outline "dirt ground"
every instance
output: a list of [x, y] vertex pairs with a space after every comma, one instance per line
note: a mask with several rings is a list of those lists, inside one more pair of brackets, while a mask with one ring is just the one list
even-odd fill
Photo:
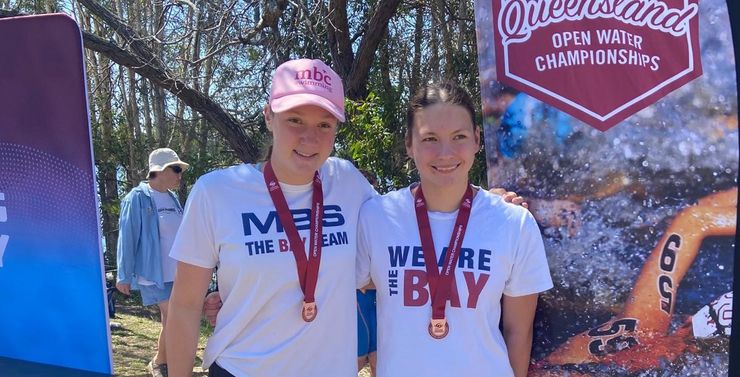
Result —
[[[118, 295], [119, 299], [116, 305], [116, 317], [111, 319], [111, 331], [114, 368], [114, 376], [127, 377], [149, 377], [145, 366], [154, 355], [159, 331], [159, 311], [153, 307], [143, 308], [137, 296], [123, 299]], [[193, 376], [208, 376], [200, 367], [202, 353], [211, 329], [204, 323], [201, 328], [201, 335]], [[357, 374], [361, 377], [370, 377], [369, 368], [365, 368]]]

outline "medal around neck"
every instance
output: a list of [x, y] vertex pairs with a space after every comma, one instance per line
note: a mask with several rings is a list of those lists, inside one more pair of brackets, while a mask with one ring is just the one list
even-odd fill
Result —
[[446, 337], [449, 332], [449, 326], [445, 318], [440, 319], [432, 319], [428, 327], [428, 331], [431, 337], [435, 339], [442, 339]]
[[290, 248], [295, 259], [300, 287], [304, 297], [301, 314], [302, 318], [306, 323], [314, 320], [317, 314], [317, 306], [315, 302], [315, 294], [321, 257], [321, 249], [323, 214], [323, 189], [318, 171], [314, 173], [310, 227], [311, 231], [310, 238], [310, 248], [307, 258], [305, 248], [297, 229], [286, 200], [273, 169], [269, 161], [264, 165], [264, 177], [268, 192], [275, 206], [279, 219], [283, 226], [290, 243]]
[[316, 318], [318, 310], [317, 306], [315, 302], [310, 303], [306, 303], [304, 300], [302, 308], [302, 317], [305, 322], [311, 322]]
[[461, 202], [453, 231], [442, 267], [442, 273], [438, 269], [434, 243], [431, 231], [431, 227], [428, 215], [426, 202], [421, 185], [419, 185], [415, 194], [415, 209], [424, 258], [426, 271], [432, 299], [432, 318], [428, 327], [429, 334], [435, 339], [445, 338], [449, 332], [449, 326], [446, 321], [445, 312], [446, 302], [449, 298], [455, 276], [455, 270], [472, 208], [472, 201], [474, 193], [472, 186], [468, 185]]

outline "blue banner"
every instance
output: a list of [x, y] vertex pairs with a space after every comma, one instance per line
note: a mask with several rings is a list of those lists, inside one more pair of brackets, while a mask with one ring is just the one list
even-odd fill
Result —
[[112, 373], [112, 366], [97, 203], [88, 112], [81, 32], [73, 20], [63, 14], [0, 19], [0, 112], [0, 287], [0, 357], [108, 374]]

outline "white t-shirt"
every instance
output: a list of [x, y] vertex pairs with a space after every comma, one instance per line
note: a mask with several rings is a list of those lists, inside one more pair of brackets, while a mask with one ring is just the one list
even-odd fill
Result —
[[[502, 295], [519, 296], [541, 292], [553, 287], [539, 230], [531, 214], [524, 208], [503, 202], [498, 196], [479, 189], [476, 194], [455, 273], [455, 286], [445, 311], [450, 333], [441, 340], [434, 339], [427, 333], [432, 313], [424, 261], [411, 191], [405, 188], [370, 200], [362, 206], [358, 231], [358, 287], [366, 285], [371, 278], [377, 288], [378, 346], [377, 377], [389, 377], [415, 375], [428, 377], [477, 376], [513, 377], [503, 337], [499, 329]], [[451, 213], [428, 212], [438, 261], [442, 257], [441, 250], [447, 248], [458, 211]]]
[[[160, 252], [163, 276], [163, 282], [174, 282], [176, 267], [176, 261], [168, 255], [169, 253], [181, 222], [183, 214], [169, 192], [160, 192], [150, 188], [149, 192], [157, 210], [160, 246]], [[154, 285], [155, 283], [139, 276], [137, 283], [140, 285]]]
[[174, 281], [176, 266], [176, 261], [169, 256], [170, 251], [172, 246], [182, 219], [183, 215], [182, 211], [176, 203], [169, 192], [163, 193], [155, 190], [151, 190], [151, 194], [157, 209], [159, 221], [160, 246], [163, 271], [163, 282], [170, 282]]
[[[171, 254], [177, 260], [205, 268], [218, 267], [218, 282], [223, 305], [218, 315], [216, 328], [205, 349], [203, 366], [208, 368], [214, 361], [232, 374], [244, 377], [293, 376], [329, 376], [344, 377], [356, 375], [356, 322], [355, 271], [357, 219], [361, 204], [375, 194], [373, 188], [356, 168], [347, 161], [330, 157], [320, 170], [324, 199], [322, 256], [315, 296], [319, 314], [313, 322], [305, 323], [301, 317], [303, 294], [299, 284], [295, 261], [267, 190], [262, 172], [253, 165], [244, 164], [207, 174], [200, 178], [190, 194], [181, 226]], [[311, 184], [296, 186], [280, 184], [302, 238], [309, 238]]]

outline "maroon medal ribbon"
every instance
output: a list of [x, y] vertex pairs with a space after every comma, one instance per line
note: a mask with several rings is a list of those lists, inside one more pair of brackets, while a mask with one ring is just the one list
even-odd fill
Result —
[[321, 257], [321, 249], [323, 221], [323, 192], [319, 172], [314, 173], [310, 225], [310, 242], [308, 259], [306, 256], [304, 244], [299, 234], [283, 193], [273, 169], [269, 161], [264, 164], [264, 177], [267, 188], [277, 212], [280, 221], [289, 240], [291, 250], [295, 258], [300, 285], [304, 296], [302, 312], [303, 319], [307, 322], [313, 321], [317, 314], [317, 307], [315, 301], [315, 294]]
[[438, 269], [434, 243], [425, 200], [421, 185], [418, 185], [415, 196], [415, 209], [429, 286], [432, 299], [432, 319], [428, 329], [431, 336], [436, 339], [444, 338], [448, 334], [449, 330], [445, 315], [445, 309], [446, 303], [450, 296], [455, 268], [457, 263], [472, 207], [473, 191], [472, 186], [468, 185], [459, 208], [456, 220], [440, 273]]

